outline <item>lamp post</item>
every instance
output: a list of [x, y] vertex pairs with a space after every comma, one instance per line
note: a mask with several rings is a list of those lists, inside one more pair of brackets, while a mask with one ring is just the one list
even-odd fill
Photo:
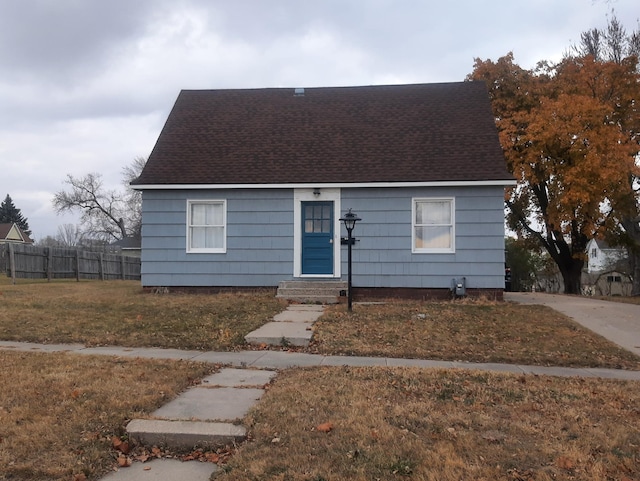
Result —
[[338, 219], [344, 223], [347, 233], [347, 237], [346, 241], [348, 248], [348, 311], [352, 312], [352, 246], [355, 242], [355, 239], [351, 236], [356, 223], [361, 220], [355, 213], [353, 213], [350, 207], [348, 211], [342, 218]]

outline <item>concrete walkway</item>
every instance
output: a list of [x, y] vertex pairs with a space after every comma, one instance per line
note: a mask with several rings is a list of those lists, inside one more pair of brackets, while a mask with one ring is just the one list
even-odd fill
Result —
[[632, 371], [598, 368], [574, 368], [488, 363], [482, 363], [377, 357], [337, 356], [304, 353], [288, 351], [254, 350], [231, 352], [209, 352], [154, 348], [100, 347], [87, 347], [80, 345], [63, 345], [24, 343], [9, 341], [0, 341], [0, 349], [33, 352], [67, 352], [90, 355], [107, 355], [120, 357], [139, 358], [185, 360], [222, 364], [241, 369], [253, 368], [275, 370], [298, 367], [342, 366], [415, 367], [423, 368], [464, 369], [568, 377], [594, 377], [640, 381], [640, 371]]
[[[33, 352], [69, 352], [79, 354], [142, 358], [184, 360], [213, 363], [230, 366], [205, 379], [201, 385], [190, 388], [177, 398], [153, 413], [151, 420], [132, 420], [127, 427], [130, 436], [147, 445], [162, 444], [182, 448], [200, 445], [222, 444], [239, 441], [246, 435], [245, 428], [238, 424], [250, 408], [260, 399], [264, 388], [280, 369], [302, 366], [366, 366], [468, 369], [537, 375], [594, 377], [640, 381], [640, 372], [597, 368], [574, 368], [389, 358], [340, 356], [330, 356], [284, 351], [249, 350], [236, 352], [208, 352], [153, 348], [91, 347], [80, 345], [54, 345], [0, 341], [0, 349]], [[530, 293], [505, 293], [506, 301], [548, 305], [614, 342], [640, 355], [640, 307], [583, 298]], [[185, 480], [206, 481], [219, 468], [212, 463], [182, 462], [175, 460], [160, 459], [145, 463], [134, 463], [129, 467], [107, 475], [102, 481], [181, 481]], [[278, 316], [273, 325], [248, 335], [248, 341], [276, 345], [299, 342], [303, 345], [311, 339], [313, 322], [322, 314], [322, 306], [293, 306]]]
[[267, 323], [255, 330], [245, 336], [245, 341], [249, 344], [253, 345], [286, 346], [307, 347], [311, 341], [313, 333], [312, 326], [322, 314], [324, 309], [323, 305], [296, 304], [292, 304], [287, 307], [285, 311], [274, 316], [273, 321]]

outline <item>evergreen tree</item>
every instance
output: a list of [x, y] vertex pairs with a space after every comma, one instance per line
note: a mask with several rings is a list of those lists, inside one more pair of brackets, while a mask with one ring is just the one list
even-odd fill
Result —
[[20, 209], [16, 208], [9, 194], [8, 193], [5, 199], [0, 205], [0, 223], [15, 223], [22, 231], [26, 235], [30, 237], [31, 233], [27, 220], [21, 213]]

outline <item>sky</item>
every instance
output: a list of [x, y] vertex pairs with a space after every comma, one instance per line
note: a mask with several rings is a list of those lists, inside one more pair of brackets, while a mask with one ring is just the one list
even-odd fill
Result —
[[79, 214], [57, 215], [51, 202], [55, 193], [66, 188], [67, 175], [101, 174], [105, 188], [124, 190], [122, 170], [137, 157], [148, 157], [180, 89], [285, 88], [448, 82], [463, 81], [473, 68], [475, 58], [496, 60], [511, 51], [520, 67], [531, 68], [540, 60], [559, 61], [568, 48], [579, 41], [581, 31], [605, 27], [612, 8], [627, 30], [637, 29], [640, 10], [637, 0], [296, 0], [0, 0], [0, 201], [8, 194], [29, 224], [35, 241], [57, 234], [59, 225], [79, 223]]

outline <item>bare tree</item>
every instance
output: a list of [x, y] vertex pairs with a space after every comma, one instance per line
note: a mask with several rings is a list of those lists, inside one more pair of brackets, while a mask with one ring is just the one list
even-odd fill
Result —
[[129, 224], [133, 233], [133, 237], [141, 237], [142, 217], [142, 192], [131, 188], [130, 183], [139, 177], [146, 164], [147, 159], [143, 157], [136, 157], [130, 165], [126, 166], [122, 169], [123, 182], [126, 192], [124, 199], [129, 216]]
[[82, 236], [107, 241], [119, 240], [129, 237], [139, 237], [141, 228], [141, 199], [138, 193], [129, 188], [129, 182], [140, 174], [145, 162], [143, 158], [136, 158], [132, 165], [123, 169], [124, 180], [126, 187], [125, 192], [104, 188], [101, 174], [91, 173], [77, 178], [68, 174], [65, 182], [70, 189], [58, 191], [54, 196], [53, 204], [57, 213], [78, 210], [82, 213], [81, 219], [82, 231]]
[[82, 245], [82, 239], [83, 237], [80, 227], [69, 223], [58, 226], [58, 232], [56, 238], [58, 245], [66, 247], [74, 247]]

